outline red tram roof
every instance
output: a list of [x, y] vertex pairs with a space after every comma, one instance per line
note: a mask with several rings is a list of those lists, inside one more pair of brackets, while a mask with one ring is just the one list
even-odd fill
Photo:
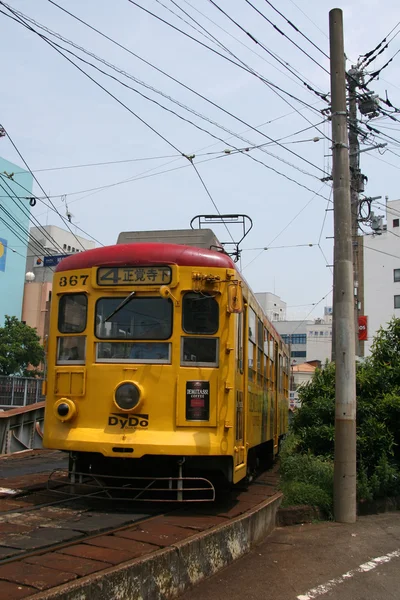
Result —
[[178, 244], [150, 243], [136, 243], [132, 244], [119, 244], [85, 251], [68, 256], [57, 265], [56, 272], [102, 266], [122, 266], [175, 264], [181, 266], [214, 267], [235, 269], [235, 265], [231, 258], [225, 254], [217, 251]]

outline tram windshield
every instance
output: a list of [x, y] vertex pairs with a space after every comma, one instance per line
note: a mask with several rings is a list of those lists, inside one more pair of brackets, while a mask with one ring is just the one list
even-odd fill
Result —
[[133, 297], [121, 305], [124, 299], [114, 297], [98, 299], [96, 306], [96, 336], [101, 339], [165, 340], [171, 337], [172, 331], [173, 306], [170, 299], [152, 297], [144, 298]]

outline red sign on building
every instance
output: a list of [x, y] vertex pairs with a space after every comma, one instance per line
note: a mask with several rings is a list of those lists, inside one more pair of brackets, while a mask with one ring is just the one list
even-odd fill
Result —
[[368, 317], [366, 316], [359, 316], [358, 320], [359, 332], [358, 336], [360, 341], [366, 341], [368, 338], [368, 326], [367, 328], [368, 321]]

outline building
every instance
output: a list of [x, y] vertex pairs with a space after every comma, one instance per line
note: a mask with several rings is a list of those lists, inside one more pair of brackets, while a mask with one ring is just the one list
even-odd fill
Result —
[[274, 322], [274, 326], [288, 345], [290, 345], [292, 365], [316, 361], [322, 364], [331, 359], [332, 339], [332, 311], [331, 307], [325, 307], [324, 312], [324, 318], [319, 318], [312, 320], [292, 320]]
[[54, 257], [54, 265], [61, 256], [67, 255], [96, 247], [94, 242], [53, 225], [40, 227], [31, 227], [24, 276], [27, 274], [24, 289], [24, 294], [22, 314], [22, 319], [30, 326], [36, 328], [39, 335], [43, 340], [48, 329], [48, 320], [54, 268], [45, 266], [45, 258]]
[[23, 299], [30, 214], [31, 209], [29, 199], [32, 189], [33, 180], [31, 174], [20, 167], [0, 157], [0, 288], [2, 292], [0, 296], [0, 326], [3, 326], [6, 314], [21, 319], [22, 303]]
[[264, 312], [270, 321], [286, 321], [286, 303], [282, 301], [280, 297], [272, 293], [268, 292], [264, 292], [260, 293], [254, 293], [257, 299]]
[[301, 386], [310, 382], [315, 373], [316, 367], [315, 365], [306, 362], [300, 364], [291, 366], [290, 391], [289, 399], [290, 403], [289, 404], [290, 408], [298, 408], [300, 405], [298, 394], [298, 390]]
[[364, 298], [364, 303], [361, 302], [361, 315], [367, 316], [367, 328], [365, 333], [366, 339], [364, 343], [364, 356], [369, 355], [374, 336], [381, 326], [385, 327], [393, 316], [400, 318], [400, 200], [387, 201], [387, 224], [382, 227], [380, 235], [366, 235], [360, 238], [359, 246], [362, 253], [364, 266], [363, 271], [364, 278], [361, 282], [360, 296]]

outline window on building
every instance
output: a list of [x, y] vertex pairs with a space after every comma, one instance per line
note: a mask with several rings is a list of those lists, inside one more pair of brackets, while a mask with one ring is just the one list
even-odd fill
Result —
[[399, 227], [400, 220], [397, 218], [398, 219], [393, 219], [393, 228], [398, 227]]
[[396, 269], [394, 269], [394, 282], [400, 282], [400, 268]]
[[294, 334], [290, 337], [292, 338], [291, 341], [292, 344], [306, 344], [307, 340], [307, 335], [305, 334]]
[[69, 253], [71, 250], [71, 246], [68, 245], [67, 250]]
[[323, 330], [322, 332], [321, 330], [319, 333], [320, 336], [323, 336], [324, 334]]
[[73, 246], [72, 248], [72, 252], [75, 252], [75, 248]]
[[67, 246], [66, 244], [63, 244], [63, 249], [66, 250]]
[[400, 307], [400, 295], [395, 295], [394, 298], [394, 307], [395, 309], [399, 309]]
[[291, 353], [291, 357], [294, 358], [306, 358], [306, 351], [292, 351]]
[[307, 342], [307, 334], [291, 334], [293, 335], [287, 334], [281, 334], [281, 336], [283, 340], [286, 344], [306, 344]]

